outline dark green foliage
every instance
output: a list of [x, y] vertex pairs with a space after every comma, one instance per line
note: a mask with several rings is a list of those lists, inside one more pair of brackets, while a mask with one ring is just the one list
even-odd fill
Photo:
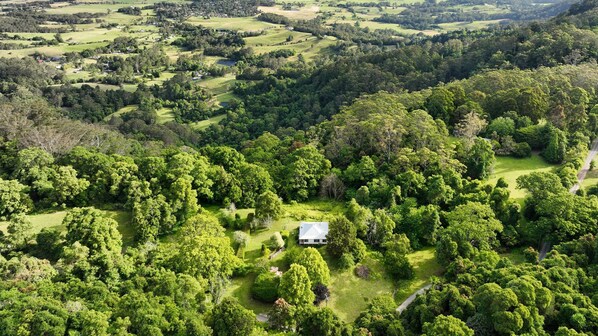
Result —
[[272, 272], [265, 272], [258, 275], [255, 280], [251, 288], [251, 292], [253, 297], [258, 300], [263, 302], [272, 303], [278, 299], [278, 288], [280, 281], [280, 277]]
[[330, 308], [323, 308], [321, 309], [315, 309], [307, 313], [308, 314], [299, 325], [298, 331], [299, 335], [311, 335], [334, 336], [338, 335], [342, 336], [349, 335], [347, 328], [339, 318], [334, 313]]
[[553, 127], [548, 127], [548, 143], [546, 147], [542, 153], [542, 155], [547, 162], [552, 163], [558, 164], [563, 162], [566, 153], [567, 147], [567, 140], [564, 132]]
[[215, 335], [228, 336], [243, 336], [251, 333], [256, 323], [255, 314], [241, 306], [235, 299], [230, 298], [226, 298], [221, 302], [215, 306], [212, 315], [212, 325]]

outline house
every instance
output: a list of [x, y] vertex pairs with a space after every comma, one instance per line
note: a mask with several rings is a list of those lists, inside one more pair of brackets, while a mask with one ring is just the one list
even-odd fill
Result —
[[305, 245], [312, 244], [327, 244], [327, 236], [329, 231], [328, 222], [301, 222], [299, 229], [299, 244]]

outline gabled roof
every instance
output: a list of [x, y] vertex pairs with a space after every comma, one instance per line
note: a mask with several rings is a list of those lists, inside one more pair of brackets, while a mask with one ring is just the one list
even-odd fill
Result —
[[327, 236], [329, 230], [328, 227], [328, 222], [301, 222], [299, 232], [299, 239], [310, 239], [308, 240], [317, 239], [326, 239], [326, 234]]

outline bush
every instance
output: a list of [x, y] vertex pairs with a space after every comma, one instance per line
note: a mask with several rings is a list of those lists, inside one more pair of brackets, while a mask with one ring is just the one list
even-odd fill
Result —
[[365, 244], [361, 239], [357, 239], [351, 251], [352, 254], [355, 262], [358, 262], [364, 259], [367, 253], [367, 248]]
[[529, 144], [532, 149], [540, 150], [544, 148], [548, 142], [548, 135], [544, 125], [534, 125], [518, 129], [515, 134], [515, 140], [518, 142], [525, 142]]
[[360, 265], [355, 268], [354, 272], [357, 277], [364, 279], [368, 279], [370, 275], [370, 268], [365, 265]]
[[561, 180], [561, 183], [567, 188], [571, 188], [578, 181], [577, 178], [577, 173], [575, 169], [568, 164], [558, 169], [557, 174]]
[[538, 263], [539, 259], [539, 254], [534, 248], [530, 247], [529, 247], [524, 250], [523, 249], [523, 254], [526, 261], [530, 263]]
[[598, 196], [598, 184], [597, 184], [588, 188], [587, 192], [585, 193], [588, 195], [594, 195]]
[[261, 249], [261, 254], [263, 257], [267, 257], [269, 256], [271, 252], [270, 249], [267, 248], [265, 244], [262, 244]]
[[521, 142], [523, 143], [518, 143], [516, 144], [514, 149], [513, 150], [512, 155], [517, 158], [526, 158], [531, 157], [532, 153], [532, 150], [529, 144], [525, 142]]
[[284, 264], [288, 267], [296, 261], [299, 255], [300, 253], [301, 255], [302, 249], [299, 247], [295, 246], [286, 250], [286, 251], [283, 255], [283, 260]]
[[315, 303], [316, 305], [323, 301], [328, 299], [330, 296], [330, 291], [326, 285], [320, 284], [318, 284], [314, 287], [313, 291], [315, 295]]
[[270, 272], [266, 272], [258, 275], [255, 280], [251, 288], [251, 293], [253, 298], [259, 301], [267, 303], [273, 303], [278, 297], [278, 287], [280, 283], [280, 278], [274, 273]]
[[271, 249], [276, 250], [283, 248], [285, 244], [285, 242], [280, 232], [275, 232], [270, 238], [269, 245]]
[[280, 233], [284, 241], [288, 243], [288, 240], [290, 236], [290, 232], [287, 230], [281, 230]]
[[346, 253], [342, 255], [339, 260], [339, 267], [342, 269], [346, 270], [351, 268], [355, 266], [355, 263], [353, 255], [348, 253]]

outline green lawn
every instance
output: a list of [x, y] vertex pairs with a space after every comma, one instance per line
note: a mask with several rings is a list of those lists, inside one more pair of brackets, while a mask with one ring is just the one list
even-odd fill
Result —
[[399, 281], [397, 285], [397, 291], [395, 294], [395, 299], [397, 303], [397, 307], [401, 303], [416, 291], [426, 285], [429, 281], [430, 277], [434, 276], [438, 276], [442, 273], [442, 268], [435, 258], [435, 252], [433, 248], [427, 248], [422, 250], [413, 252], [407, 256], [414, 268], [415, 274], [414, 279]]
[[497, 157], [493, 173], [487, 183], [494, 185], [501, 176], [508, 183], [511, 194], [511, 199], [520, 200], [524, 198], [527, 193], [523, 190], [516, 188], [516, 179], [520, 176], [532, 173], [533, 172], [549, 172], [553, 170], [555, 166], [545, 162], [539, 155], [535, 154], [530, 158], [521, 159], [510, 157]]
[[192, 124], [193, 127], [197, 130], [202, 130], [207, 128], [213, 124], [217, 124], [226, 117], [226, 113], [221, 115], [215, 116], [208, 119], [197, 122]]
[[592, 171], [589, 171], [586, 176], [586, 177], [582, 183], [582, 185], [584, 188], [588, 188], [597, 184], [598, 184], [598, 168], [597, 168]]
[[163, 124], [167, 122], [174, 121], [174, 114], [172, 113], [172, 109], [168, 108], [162, 108], [156, 112], [157, 114], [157, 123], [159, 124]]
[[[36, 234], [46, 228], [55, 228], [59, 230], [63, 230], [67, 229], [63, 226], [62, 222], [68, 211], [56, 211], [56, 212], [28, 215], [27, 217], [30, 221], [32, 225], [30, 232]], [[134, 236], [134, 232], [131, 223], [131, 215], [129, 212], [116, 210], [101, 210], [105, 215], [117, 221], [119, 231], [123, 237], [123, 243], [126, 245], [132, 243]], [[0, 231], [5, 232], [8, 226], [8, 222], [0, 222]]]
[[371, 300], [377, 296], [385, 294], [392, 295], [395, 286], [392, 280], [385, 273], [380, 255], [376, 253], [370, 253], [360, 264], [366, 265], [371, 271], [369, 279], [363, 279], [356, 276], [353, 269], [344, 271], [335, 270], [331, 270], [331, 282], [330, 286], [331, 296], [329, 302], [322, 303], [322, 306], [326, 306], [332, 309], [338, 314], [340, 318], [346, 322], [352, 322], [367, 306]]

